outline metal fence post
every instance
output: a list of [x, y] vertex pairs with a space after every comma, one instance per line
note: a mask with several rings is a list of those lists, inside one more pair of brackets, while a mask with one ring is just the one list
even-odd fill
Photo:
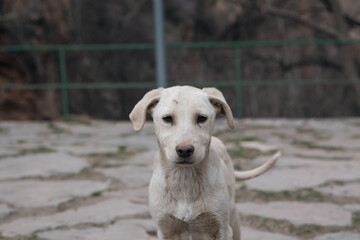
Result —
[[236, 79], [236, 83], [237, 101], [237, 112], [238, 118], [241, 118], [243, 109], [242, 108], [243, 103], [242, 102], [242, 95], [241, 70], [241, 61], [240, 50], [240, 46], [236, 46], [235, 49], [235, 63]]
[[59, 58], [60, 70], [61, 84], [62, 98], [63, 112], [66, 119], [69, 115], [69, 111], [68, 94], [68, 90], [67, 75], [66, 66], [65, 51], [62, 47], [60, 50], [59, 48]]
[[153, 4], [154, 12], [155, 35], [156, 68], [157, 78], [157, 87], [167, 87], [166, 72], [166, 48], [164, 32], [163, 13], [163, 1], [161, 0], [154, 0]]

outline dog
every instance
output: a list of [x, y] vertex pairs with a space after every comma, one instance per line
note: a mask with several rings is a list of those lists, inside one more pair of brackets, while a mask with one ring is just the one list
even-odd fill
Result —
[[152, 116], [159, 149], [154, 159], [154, 168], [149, 187], [149, 207], [150, 213], [157, 226], [159, 239], [183, 240], [187, 239], [198, 240], [205, 239], [228, 240], [240, 240], [240, 229], [239, 218], [235, 205], [235, 180], [246, 180], [260, 175], [272, 167], [280, 156], [277, 152], [269, 161], [257, 168], [247, 171], [235, 171], [230, 157], [223, 143], [218, 138], [211, 136], [213, 131], [215, 118], [217, 113], [225, 115], [229, 127], [234, 129], [234, 122], [232, 112], [221, 92], [215, 88], [206, 88], [200, 89], [189, 86], [177, 86], [168, 88], [159, 88], [148, 92], [135, 106], [129, 116], [135, 131], [141, 130], [145, 124], [147, 112]]

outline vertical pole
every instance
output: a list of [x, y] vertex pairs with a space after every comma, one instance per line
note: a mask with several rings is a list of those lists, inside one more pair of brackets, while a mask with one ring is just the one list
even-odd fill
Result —
[[64, 49], [60, 49], [59, 52], [59, 60], [60, 68], [61, 84], [62, 98], [63, 112], [66, 119], [69, 115], [68, 93], [68, 88], [67, 77], [66, 66], [65, 51]]
[[236, 78], [236, 82], [237, 100], [237, 112], [238, 118], [241, 118], [242, 116], [243, 107], [242, 100], [242, 92], [241, 73], [241, 63], [240, 48], [241, 47], [237, 46], [235, 48], [235, 62]]
[[154, 15], [155, 35], [155, 43], [156, 65], [157, 83], [157, 87], [167, 87], [166, 72], [166, 48], [164, 32], [163, 1], [161, 0], [153, 0]]

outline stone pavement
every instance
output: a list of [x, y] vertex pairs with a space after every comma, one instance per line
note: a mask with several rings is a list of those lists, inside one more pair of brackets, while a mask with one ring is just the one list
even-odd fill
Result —
[[[74, 119], [69, 121], [47, 122], [0, 122], [0, 240], [122, 240], [135, 239], [139, 240], [156, 239], [156, 229], [150, 218], [147, 205], [148, 185], [152, 172], [152, 158], [157, 147], [151, 123], [147, 123], [144, 129], [139, 133], [134, 133], [129, 122], [87, 121]], [[283, 156], [274, 169], [256, 179], [237, 183], [236, 198], [238, 211], [241, 215], [242, 240], [297, 240], [301, 239], [322, 240], [360, 240], [360, 119], [290, 120], [247, 119], [236, 122], [236, 130], [228, 130], [224, 120], [218, 120], [214, 134], [224, 141], [234, 162], [235, 169], [250, 169], [262, 163], [277, 150], [282, 150]]]

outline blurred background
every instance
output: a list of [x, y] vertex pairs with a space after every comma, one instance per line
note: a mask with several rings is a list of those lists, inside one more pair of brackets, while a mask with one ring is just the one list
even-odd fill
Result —
[[[164, 23], [167, 48], [166, 56], [168, 85], [192, 84], [198, 86], [215, 86], [222, 90], [237, 117], [288, 117], [292, 118], [360, 116], [360, 0], [226, 0], [165, 0], [164, 5]], [[153, 1], [147, 0], [60, 0], [56, 1], [36, 0], [0, 0], [0, 120], [58, 120], [66, 115], [80, 115], [104, 119], [125, 120], [135, 103], [149, 90], [156, 87], [156, 64], [154, 52], [154, 24]]]

